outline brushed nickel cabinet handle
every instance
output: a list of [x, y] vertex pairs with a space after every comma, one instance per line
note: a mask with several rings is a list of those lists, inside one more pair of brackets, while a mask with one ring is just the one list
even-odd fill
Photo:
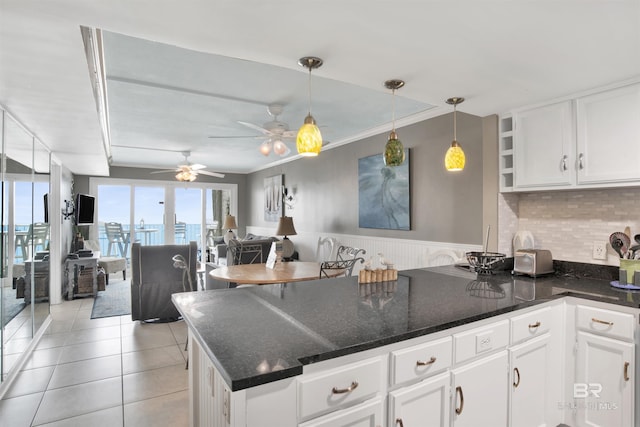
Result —
[[397, 418], [395, 421], [397, 426], [402, 427], [404, 427], [403, 422], [401, 418]]
[[595, 318], [591, 318], [592, 322], [603, 324], [609, 326], [613, 326], [614, 323], [612, 322], [602, 320]]
[[461, 386], [457, 386], [456, 388], [456, 392], [457, 398], [459, 395], [459, 398], [460, 406], [455, 408], [455, 413], [459, 415], [462, 413], [464, 405], [464, 397]]
[[624, 365], [624, 380], [628, 382], [630, 378], [629, 379], [628, 370], [630, 364], [629, 362], [625, 362]]
[[541, 322], [539, 321], [534, 322], [536, 323], [530, 324], [527, 326], [531, 329], [533, 329], [538, 328], [541, 324]]
[[579, 154], [578, 163], [578, 167], [580, 170], [584, 169], [584, 163], [583, 158], [584, 160], [584, 154], [582, 153]]
[[416, 363], [417, 366], [423, 366], [430, 365], [436, 362], [436, 358], [432, 356], [428, 361], [424, 361], [418, 360]]
[[349, 387], [340, 389], [336, 387], [332, 387], [332, 393], [335, 394], [342, 394], [350, 392], [357, 388], [359, 384], [358, 383], [357, 381], [352, 381], [351, 385]]
[[563, 155], [562, 159], [561, 160], [561, 171], [566, 171], [567, 169], [567, 155]]
[[520, 375], [519, 370], [516, 366], [513, 371], [514, 373], [514, 378], [515, 378], [517, 374], [517, 380], [514, 379], [513, 385], [515, 389], [516, 388], [519, 386], [520, 382]]

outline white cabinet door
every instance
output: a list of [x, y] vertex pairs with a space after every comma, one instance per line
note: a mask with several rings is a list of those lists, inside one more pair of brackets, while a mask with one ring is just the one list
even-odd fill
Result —
[[541, 187], [554, 187], [570, 186], [575, 184], [575, 140], [573, 128], [572, 109], [571, 101], [563, 102], [523, 111], [514, 114], [515, 124], [514, 151], [514, 169], [515, 185], [517, 189]]
[[577, 156], [578, 184], [610, 183], [640, 180], [640, 83], [583, 97], [576, 100], [577, 115]]
[[[510, 349], [511, 382], [510, 391], [510, 427], [541, 427], [550, 425], [550, 412], [551, 408], [547, 400], [548, 393], [552, 388], [557, 389], [560, 385], [559, 378], [550, 378], [549, 359], [550, 335], [548, 334], [530, 340], [525, 343]], [[555, 410], [558, 411], [556, 402]]]
[[190, 360], [189, 373], [190, 406], [191, 404], [190, 417], [192, 426], [211, 427], [223, 427], [228, 426], [227, 408], [229, 403], [224, 400], [229, 398], [229, 393], [225, 390], [225, 386], [219, 374], [206, 354], [200, 347], [191, 335], [189, 338], [189, 356]]
[[579, 331], [577, 335], [576, 381], [573, 387], [574, 406], [577, 410], [576, 416], [577, 426], [624, 427], [634, 425], [634, 381], [635, 373], [634, 344]]
[[452, 427], [470, 427], [487, 426], [498, 427], [507, 425], [508, 389], [508, 359], [507, 350], [495, 354], [452, 370], [453, 379], [452, 383], [453, 387]]
[[430, 378], [412, 386], [402, 388], [390, 393], [389, 408], [389, 426], [406, 427], [420, 426], [449, 427], [450, 377], [449, 372]]
[[320, 417], [299, 425], [299, 427], [381, 427], [383, 424], [383, 399], [378, 397], [364, 403]]

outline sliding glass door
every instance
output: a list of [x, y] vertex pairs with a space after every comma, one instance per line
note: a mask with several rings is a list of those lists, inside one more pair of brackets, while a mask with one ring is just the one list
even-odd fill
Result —
[[[189, 183], [186, 187], [184, 183], [153, 181], [135, 181], [106, 178], [90, 178], [91, 193], [97, 195], [98, 221], [91, 231], [91, 238], [99, 240], [101, 251], [106, 254], [111, 249], [111, 256], [124, 256], [129, 258], [131, 243], [138, 242], [143, 245], [184, 244], [190, 241], [196, 241], [202, 255], [202, 247], [213, 246], [214, 237], [221, 235], [221, 225], [226, 214], [236, 215], [237, 203], [237, 184]], [[121, 224], [123, 235], [127, 243], [123, 247], [125, 255], [119, 254], [120, 246], [113, 242], [114, 237], [107, 234], [106, 224], [114, 222]]]

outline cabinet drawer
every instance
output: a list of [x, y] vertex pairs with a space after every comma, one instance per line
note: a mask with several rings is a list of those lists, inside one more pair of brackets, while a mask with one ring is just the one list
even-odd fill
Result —
[[455, 363], [457, 364], [473, 358], [478, 355], [506, 347], [509, 342], [509, 320], [505, 320], [457, 334], [453, 335], [455, 354]]
[[511, 344], [516, 344], [533, 337], [540, 336], [550, 330], [551, 322], [551, 307], [547, 307], [542, 309], [537, 310], [518, 316], [511, 318]]
[[618, 312], [610, 310], [603, 309], [578, 305], [576, 309], [576, 328], [617, 339], [633, 340], [634, 336], [635, 316], [631, 314]]
[[304, 420], [317, 415], [350, 405], [374, 396], [381, 390], [383, 378], [386, 379], [386, 370], [382, 358], [378, 357], [344, 366], [345, 367], [334, 369], [310, 375], [304, 375], [298, 379], [298, 385], [299, 419]]
[[392, 384], [399, 384], [408, 381], [428, 376], [442, 371], [451, 366], [452, 358], [452, 337], [447, 337], [443, 339], [392, 352], [391, 355], [391, 380]]

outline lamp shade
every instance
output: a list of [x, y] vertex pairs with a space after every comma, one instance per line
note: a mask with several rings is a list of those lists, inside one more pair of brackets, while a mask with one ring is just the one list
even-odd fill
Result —
[[229, 215], [225, 216], [225, 220], [224, 224], [222, 228], [227, 230], [232, 229], [236, 229], [238, 228], [236, 222], [235, 216]]
[[300, 155], [309, 157], [318, 155], [322, 148], [322, 135], [313, 117], [309, 114], [305, 119], [303, 124], [298, 131], [296, 142], [297, 150]]
[[297, 233], [294, 226], [292, 217], [284, 216], [280, 218], [277, 230], [275, 234], [283, 236], [292, 235], [296, 235]]
[[454, 140], [449, 148], [446, 153], [444, 163], [445, 161], [445, 167], [447, 171], [460, 171], [464, 169], [466, 160], [464, 152], [459, 144]]

